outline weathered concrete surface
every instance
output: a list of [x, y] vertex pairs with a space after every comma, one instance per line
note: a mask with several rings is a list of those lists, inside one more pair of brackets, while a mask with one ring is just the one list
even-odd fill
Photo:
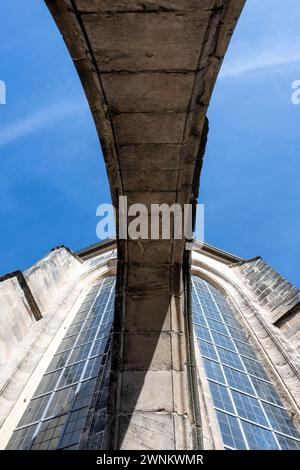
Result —
[[254, 301], [264, 308], [270, 319], [273, 324], [280, 328], [289, 340], [291, 345], [300, 352], [300, 291], [286, 280], [286, 279], [276, 272], [259, 257], [253, 259], [243, 261], [232, 267], [250, 293]]
[[0, 282], [0, 368], [0, 428], [17, 400], [34, 370], [38, 364], [57, 331], [59, 323], [63, 321], [68, 310], [68, 292], [76, 277], [80, 275], [82, 263], [65, 249], [61, 248], [52, 252], [22, 274], [27, 283], [35, 304], [39, 307], [41, 314], [41, 319], [37, 321], [17, 276]]
[[56, 300], [58, 292], [61, 293], [74, 275], [80, 268], [80, 261], [65, 248], [60, 248], [54, 250], [47, 256], [30, 268], [24, 271], [24, 276], [39, 307], [42, 312], [47, 312], [51, 303]]
[[0, 299], [1, 303], [0, 314], [0, 369], [9, 362], [18, 344], [30, 329], [32, 325], [36, 321], [19, 283], [16, 277], [0, 282]]
[[[189, 403], [190, 397], [186, 374], [187, 353], [186, 344], [186, 330], [183, 313], [184, 309], [184, 296], [183, 283], [180, 270], [174, 270], [170, 279], [170, 270], [166, 267], [145, 269], [139, 265], [136, 270], [129, 269], [126, 295], [117, 294], [117, 302], [113, 351], [113, 379], [111, 384], [110, 411], [110, 417], [107, 434], [117, 440], [109, 446], [124, 449], [191, 449], [193, 444], [191, 422], [193, 418]], [[120, 407], [116, 413], [116, 403]], [[122, 348], [123, 354], [118, 354]], [[181, 431], [177, 432], [179, 426]]]
[[282, 331], [289, 341], [290, 343], [298, 352], [300, 355], [300, 307], [298, 304], [295, 309], [291, 309], [288, 314], [280, 319], [276, 325]]
[[0, 283], [13, 278], [17, 281], [17, 283], [22, 290], [27, 304], [28, 304], [30, 315], [34, 317], [36, 321], [42, 319], [42, 314], [40, 309], [36, 302], [34, 297], [28, 284], [22, 272], [18, 270], [7, 274], [0, 277]]
[[[117, 209], [119, 195], [127, 196], [129, 204], [144, 203], [149, 207], [151, 203], [185, 204], [195, 202], [198, 194], [199, 178], [207, 131], [205, 116], [217, 75], [233, 31], [245, 0], [116, 0], [45, 0], [63, 36], [83, 84], [101, 141], [109, 179], [113, 203]], [[151, 410], [140, 409], [141, 396], [148, 396], [148, 377], [151, 372], [155, 391], [160, 394], [160, 376], [165, 373], [165, 383], [170, 383], [171, 374], [176, 371], [182, 375], [181, 397], [189, 387], [185, 377], [186, 349], [186, 329], [183, 324], [184, 298], [182, 280], [182, 268], [185, 240], [176, 241], [170, 240], [119, 242], [118, 284], [115, 338], [113, 348], [114, 363], [110, 413], [112, 441], [107, 446], [117, 448], [192, 448], [191, 427], [186, 431], [187, 439], [177, 440], [176, 427], [193, 420], [193, 413], [188, 404], [183, 410], [177, 411], [175, 390], [170, 390], [169, 401], [172, 405], [168, 410], [161, 406], [159, 397], [153, 398]], [[134, 379], [137, 369], [143, 377], [138, 379], [136, 388], [131, 390], [130, 409], [122, 409], [130, 374]], [[166, 430], [162, 441], [158, 436], [159, 427]], [[175, 319], [181, 319], [180, 330], [174, 325]], [[148, 434], [143, 437], [142, 429], [147, 429]]]

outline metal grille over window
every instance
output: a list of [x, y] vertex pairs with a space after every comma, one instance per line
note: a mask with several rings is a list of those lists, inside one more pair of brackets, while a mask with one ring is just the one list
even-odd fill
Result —
[[[58, 449], [77, 449], [84, 429], [89, 408], [96, 387], [105, 388], [110, 364], [110, 351], [111, 333], [114, 311], [115, 277], [107, 277], [91, 288], [65, 334], [46, 372], [43, 376], [8, 444], [7, 449], [47, 450]], [[105, 423], [103, 418], [102, 436], [100, 432], [99, 449], [101, 447]], [[100, 411], [105, 417], [106, 407], [106, 401]]]
[[194, 328], [208, 381], [223, 441], [225, 448], [259, 450], [269, 449], [284, 450], [300, 450], [300, 436], [274, 387], [251, 345], [248, 341], [233, 308], [222, 293], [205, 281], [193, 275], [192, 303]]

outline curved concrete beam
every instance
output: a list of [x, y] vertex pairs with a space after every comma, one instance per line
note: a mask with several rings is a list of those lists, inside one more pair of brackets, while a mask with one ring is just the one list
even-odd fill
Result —
[[[45, 0], [64, 38], [80, 77], [89, 102], [101, 143], [106, 164], [113, 202], [118, 207], [118, 195], [128, 195], [128, 203], [145, 202], [187, 204], [197, 197], [202, 157], [201, 146], [205, 141], [205, 117], [217, 75], [245, 0], [116, 0]], [[182, 260], [183, 242], [176, 251], [172, 242], [166, 243], [155, 241], [153, 248], [159, 258], [167, 263]], [[125, 257], [138, 263], [141, 256], [145, 265], [144, 248], [148, 243], [144, 242], [130, 250], [130, 242]], [[147, 261], [151, 264], [156, 262], [151, 253]]]

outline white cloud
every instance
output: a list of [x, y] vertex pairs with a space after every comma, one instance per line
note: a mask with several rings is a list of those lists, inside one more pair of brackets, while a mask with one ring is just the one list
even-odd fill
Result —
[[77, 115], [84, 111], [86, 108], [83, 103], [71, 102], [59, 102], [61, 103], [56, 103], [47, 107], [36, 111], [30, 115], [24, 116], [24, 118], [0, 128], [0, 146], [5, 146], [16, 140], [39, 131], [69, 117]]
[[235, 47], [229, 51], [227, 58], [226, 57], [220, 72], [220, 77], [235, 77], [242, 74], [253, 71], [267, 69], [280, 66], [285, 66], [294, 63], [300, 62], [300, 39], [292, 42], [272, 43], [260, 45], [256, 43], [252, 45], [240, 43], [235, 45]]

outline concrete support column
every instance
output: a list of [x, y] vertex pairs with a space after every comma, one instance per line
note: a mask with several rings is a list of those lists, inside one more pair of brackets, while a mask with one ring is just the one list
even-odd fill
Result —
[[119, 261], [119, 285], [117, 291], [117, 304], [113, 351], [112, 378], [107, 435], [108, 439], [107, 446], [116, 449], [193, 449], [192, 414], [190, 407], [190, 396], [187, 369], [187, 343], [184, 313], [185, 304], [182, 266], [178, 265], [170, 266], [146, 266], [126, 265]]

